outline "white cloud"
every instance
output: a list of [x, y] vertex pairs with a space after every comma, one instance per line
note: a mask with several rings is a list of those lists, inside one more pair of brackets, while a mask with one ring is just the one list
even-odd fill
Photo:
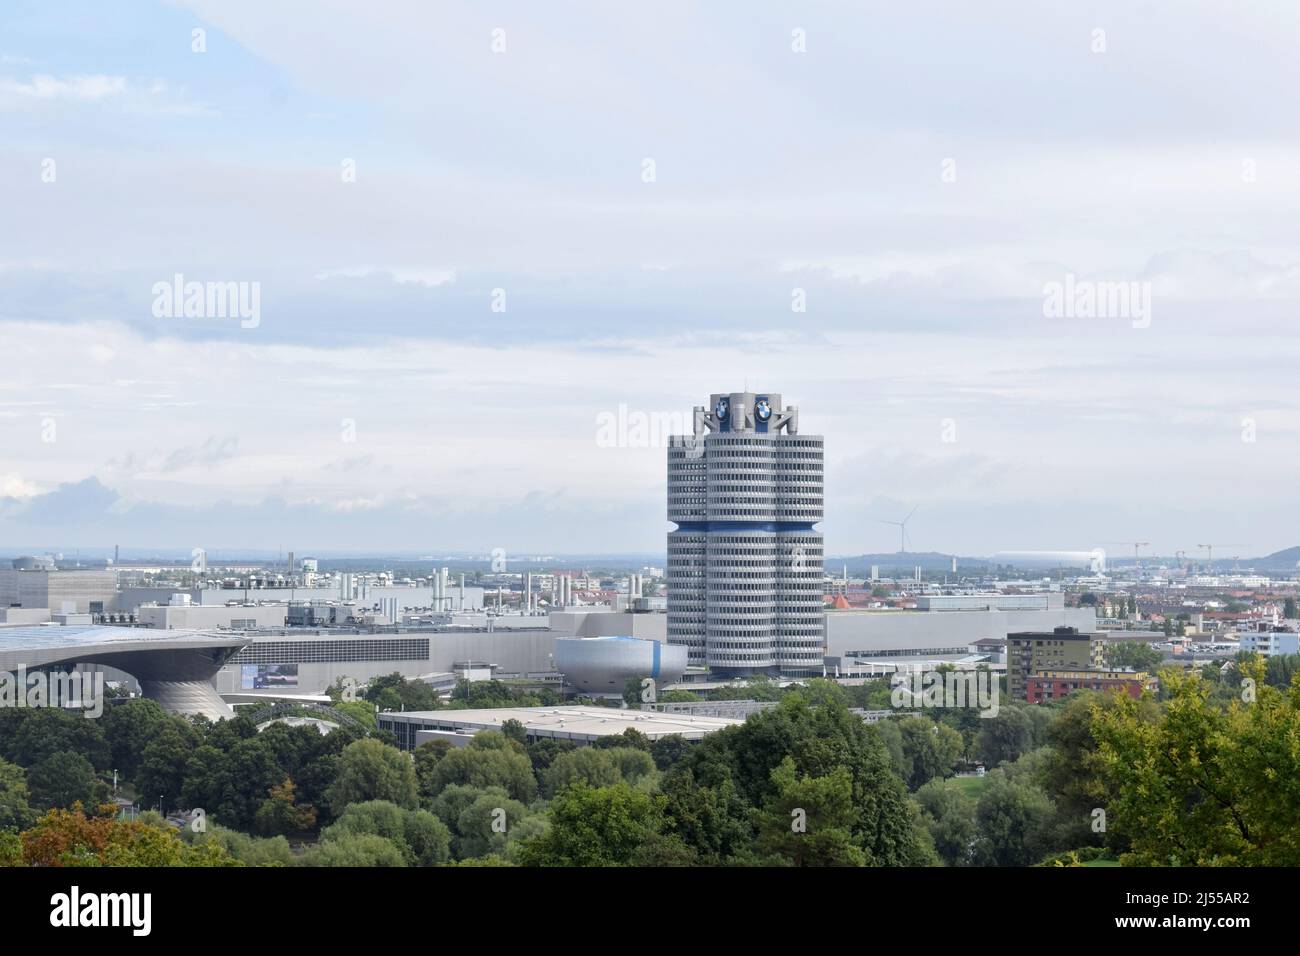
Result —
[[92, 75], [72, 75], [61, 77], [41, 74], [32, 76], [27, 82], [10, 78], [0, 78], [0, 96], [23, 97], [38, 100], [69, 100], [77, 102], [94, 102], [123, 95], [128, 89], [128, 81], [124, 76]]
[[36, 483], [25, 480], [20, 475], [12, 474], [0, 474], [0, 498], [29, 498], [41, 493], [44, 489]]
[[161, 78], [148, 78], [133, 80], [121, 75], [87, 74], [70, 74], [61, 76], [37, 74], [25, 79], [0, 76], [0, 110], [29, 111], [48, 109], [57, 104], [80, 106], [114, 105], [127, 112], [159, 115], [214, 116], [216, 112], [201, 104], [189, 102], [183, 89], [174, 88]]
[[431, 288], [455, 281], [456, 271], [424, 267], [392, 267], [358, 266], [319, 271], [313, 278], [321, 281], [342, 278], [355, 278], [386, 277], [399, 284], [417, 284]]

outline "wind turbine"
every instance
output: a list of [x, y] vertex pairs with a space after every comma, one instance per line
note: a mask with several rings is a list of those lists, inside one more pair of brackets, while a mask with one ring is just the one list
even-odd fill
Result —
[[906, 525], [913, 515], [919, 506], [915, 506], [901, 522], [881, 519], [876, 519], [881, 523], [891, 524], [900, 528], [900, 553], [906, 553]]

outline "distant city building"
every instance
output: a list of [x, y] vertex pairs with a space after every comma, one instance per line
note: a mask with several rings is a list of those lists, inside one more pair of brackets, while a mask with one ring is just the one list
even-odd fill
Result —
[[1038, 672], [1026, 680], [1026, 698], [1031, 704], [1062, 699], [1079, 690], [1088, 690], [1102, 692], [1118, 690], [1135, 699], [1139, 698], [1144, 690], [1156, 690], [1156, 679], [1145, 673], [1107, 670], [1065, 670], [1049, 669]]
[[165, 605], [142, 604], [136, 610], [136, 623], [140, 626], [167, 630], [178, 629], [245, 629], [285, 625], [289, 606], [282, 604], [252, 605], [202, 605], [185, 602], [170, 602]]
[[1239, 650], [1259, 654], [1267, 657], [1300, 654], [1300, 634], [1293, 632], [1272, 631], [1274, 632], [1243, 632], [1239, 638]]
[[0, 607], [44, 608], [53, 613], [81, 613], [100, 614], [112, 612], [118, 608], [117, 572], [113, 570], [99, 569], [77, 569], [57, 570], [47, 558], [20, 558], [14, 560], [11, 568], [0, 568]]
[[973, 652], [973, 645], [982, 640], [999, 641], [1005, 655], [1005, 640], [1010, 631], [1050, 631], [1063, 626], [1089, 632], [1095, 629], [1096, 616], [1093, 607], [1046, 610], [953, 610], [941, 612], [854, 609], [829, 611], [825, 615], [827, 658], [857, 658], [939, 656], [962, 656]]
[[992, 592], [975, 594], [953, 594], [920, 596], [916, 598], [916, 610], [935, 612], [973, 610], [1008, 611], [1031, 610], [1055, 610], [1064, 608], [1064, 595], [1060, 592], [1047, 592], [1032, 594], [1011, 594]]
[[1105, 642], [1099, 634], [1084, 633], [1073, 627], [1058, 627], [1049, 632], [1017, 632], [1007, 634], [1007, 667], [1008, 695], [1013, 700], [1027, 700], [1030, 679], [1040, 672], [1059, 670], [1102, 670]]
[[692, 436], [674, 436], [668, 450], [668, 518], [678, 526], [668, 536], [668, 635], [670, 643], [687, 647], [689, 663], [728, 675], [768, 674], [789, 677], [821, 675], [824, 660], [823, 539], [814, 526], [823, 519], [823, 438], [798, 434], [798, 409], [783, 407], [780, 394], [743, 392], [712, 394], [709, 407], [694, 408]]

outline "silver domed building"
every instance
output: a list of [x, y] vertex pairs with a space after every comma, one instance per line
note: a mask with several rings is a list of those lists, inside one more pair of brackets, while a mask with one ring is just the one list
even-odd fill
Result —
[[611, 636], [590, 638], [558, 638], [555, 642], [555, 668], [565, 675], [566, 683], [585, 693], [622, 694], [630, 678], [653, 678], [659, 686], [680, 680], [686, 671], [688, 655], [685, 647], [627, 636]]

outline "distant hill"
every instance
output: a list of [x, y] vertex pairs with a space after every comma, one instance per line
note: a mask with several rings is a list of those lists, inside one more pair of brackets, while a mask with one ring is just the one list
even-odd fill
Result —
[[[1294, 546], [1266, 556], [1252, 559], [1246, 563], [1259, 569], [1286, 569], [1293, 570], [1300, 566], [1300, 546]], [[1219, 563], [1217, 558], [1215, 564]]]
[[[936, 552], [896, 552], [892, 553], [878, 553], [844, 557], [827, 557], [825, 564], [828, 572], [833, 574], [840, 567], [847, 563], [850, 574], [865, 574], [873, 564], [882, 571], [903, 569], [909, 572], [918, 565], [925, 571], [947, 571], [951, 569], [953, 555]], [[959, 571], [991, 567], [989, 559], [955, 556]]]

